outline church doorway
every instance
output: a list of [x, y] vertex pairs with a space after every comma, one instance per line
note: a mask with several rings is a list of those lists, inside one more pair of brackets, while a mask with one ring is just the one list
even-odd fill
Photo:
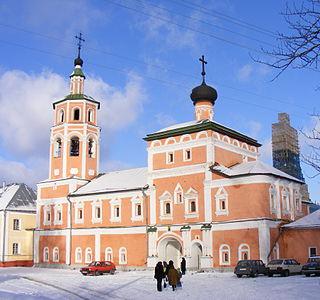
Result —
[[180, 243], [176, 238], [172, 237], [167, 237], [160, 241], [158, 247], [158, 254], [159, 260], [168, 262], [171, 260], [173, 261], [176, 268], [180, 267], [180, 263], [182, 254], [182, 247]]
[[192, 246], [191, 251], [191, 255], [190, 268], [198, 270], [201, 268], [201, 262], [200, 262], [202, 254], [202, 246], [198, 243], [194, 243]]

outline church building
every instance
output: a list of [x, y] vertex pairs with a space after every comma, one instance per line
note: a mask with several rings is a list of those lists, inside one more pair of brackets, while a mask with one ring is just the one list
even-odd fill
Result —
[[80, 53], [74, 62], [74, 69], [70, 77], [70, 90], [67, 96], [53, 103], [54, 117], [50, 135], [50, 158], [48, 179], [38, 183], [37, 208], [37, 224], [35, 232], [34, 261], [39, 266], [79, 266], [95, 260], [111, 260], [121, 269], [154, 267], [157, 261], [172, 260], [177, 264], [185, 256], [188, 268], [200, 269], [230, 269], [241, 259], [260, 259], [265, 261], [284, 255], [279, 238], [279, 226], [296, 220], [308, 214], [308, 202], [302, 200], [300, 189], [304, 182], [260, 161], [259, 156], [260, 145], [257, 140], [214, 121], [214, 107], [218, 96], [216, 90], [205, 82], [205, 61], [202, 55], [202, 84], [192, 89], [190, 105], [194, 105], [194, 120], [161, 129], [144, 137], [147, 145], [148, 159], [146, 167], [105, 173], [100, 173], [99, 168], [100, 153], [99, 102], [84, 93], [85, 76], [82, 69], [83, 63]]

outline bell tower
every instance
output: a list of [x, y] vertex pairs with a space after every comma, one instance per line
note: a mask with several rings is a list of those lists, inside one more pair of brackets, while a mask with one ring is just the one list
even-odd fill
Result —
[[91, 97], [84, 94], [84, 86], [85, 76], [82, 70], [83, 62], [80, 54], [83, 40], [81, 32], [76, 38], [78, 39], [78, 55], [74, 62], [74, 68], [70, 78], [70, 89], [69, 94], [62, 99], [53, 103], [54, 115], [54, 123], [51, 129], [50, 144], [50, 156], [49, 179], [53, 180], [73, 177], [84, 179], [91, 179], [98, 174], [99, 166], [99, 149], [100, 129], [97, 122], [98, 112], [100, 107], [100, 103]]

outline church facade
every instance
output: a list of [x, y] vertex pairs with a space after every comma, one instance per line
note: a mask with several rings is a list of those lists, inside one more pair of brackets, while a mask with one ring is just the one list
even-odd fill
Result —
[[37, 220], [35, 235], [34, 261], [39, 265], [66, 265], [79, 266], [95, 260], [110, 260], [123, 269], [153, 267], [160, 260], [172, 260], [177, 264], [183, 256], [187, 259], [187, 268], [202, 269], [227, 269], [233, 267], [239, 259], [262, 259], [265, 263], [270, 259], [285, 255], [281, 248], [279, 237], [279, 226], [296, 220], [308, 214], [308, 203], [302, 200], [300, 189], [304, 182], [259, 161], [259, 143], [254, 139], [214, 121], [214, 105], [217, 98], [217, 91], [205, 83], [204, 58], [202, 71], [203, 83], [192, 90], [191, 97], [195, 110], [195, 120], [175, 125], [150, 134], [145, 137], [148, 155], [147, 167], [99, 174], [100, 144], [100, 131], [98, 120], [100, 103], [84, 93], [84, 74], [82, 70], [83, 62], [79, 55], [74, 64], [74, 70], [70, 77], [70, 94], [63, 99], [53, 103], [54, 117], [50, 138], [50, 158], [48, 179], [38, 183]]

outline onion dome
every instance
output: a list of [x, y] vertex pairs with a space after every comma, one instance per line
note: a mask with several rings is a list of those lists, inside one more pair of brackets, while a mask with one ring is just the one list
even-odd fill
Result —
[[80, 57], [79, 55], [74, 61], [74, 66], [78, 66], [82, 67], [83, 65], [83, 61]]
[[195, 104], [199, 101], [209, 101], [214, 105], [215, 102], [217, 98], [218, 97], [217, 92], [214, 88], [206, 84], [204, 80], [203, 80], [202, 84], [192, 89], [192, 93], [191, 93], [190, 97], [194, 104]]

